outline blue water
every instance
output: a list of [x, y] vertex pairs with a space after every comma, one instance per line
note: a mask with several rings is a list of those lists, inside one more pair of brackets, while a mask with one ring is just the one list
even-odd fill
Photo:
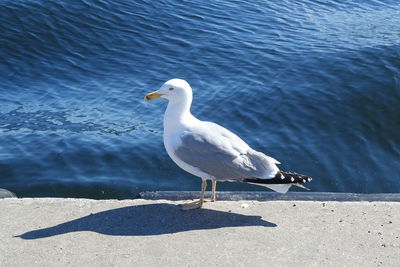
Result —
[[[157, 89], [165, 81], [174, 77], [186, 79], [194, 89], [192, 113], [201, 119], [217, 122], [238, 134], [255, 149], [270, 155], [282, 162], [282, 169], [306, 174], [315, 178], [309, 186], [312, 191], [357, 192], [367, 193], [400, 192], [400, 5], [397, 1], [247, 1], [159, 1], [79, 0], [57, 1], [21, 0], [17, 1], [3, 0], [0, 5], [0, 187], [16, 192], [20, 196], [50, 197], [133, 198], [143, 190], [200, 190], [200, 180], [179, 169], [166, 154], [162, 141], [162, 117], [167, 103], [161, 99], [146, 103], [142, 100], [146, 93]], [[261, 190], [257, 186], [234, 183], [219, 183], [218, 190]]]

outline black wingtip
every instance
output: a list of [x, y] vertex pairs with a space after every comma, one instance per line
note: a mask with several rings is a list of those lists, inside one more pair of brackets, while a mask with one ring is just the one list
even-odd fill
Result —
[[299, 185], [307, 183], [312, 181], [312, 178], [308, 176], [300, 174], [288, 172], [278, 171], [274, 178], [270, 179], [258, 179], [260, 178], [252, 179], [248, 179], [242, 180], [245, 182], [263, 184], [299, 184]]

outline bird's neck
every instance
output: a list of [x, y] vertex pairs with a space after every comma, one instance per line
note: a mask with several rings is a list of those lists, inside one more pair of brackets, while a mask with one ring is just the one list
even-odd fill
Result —
[[187, 99], [187, 101], [169, 102], [166, 110], [164, 116], [164, 133], [168, 134], [172, 134], [191, 123], [192, 122], [197, 119], [192, 115], [190, 111], [191, 103], [191, 99]]

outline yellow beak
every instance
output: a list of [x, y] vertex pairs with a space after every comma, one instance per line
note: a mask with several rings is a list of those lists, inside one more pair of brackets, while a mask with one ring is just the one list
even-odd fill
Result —
[[144, 99], [145, 101], [152, 100], [156, 98], [158, 98], [162, 96], [164, 94], [160, 94], [156, 92], [158, 91], [153, 91], [155, 92], [152, 92], [146, 95]]

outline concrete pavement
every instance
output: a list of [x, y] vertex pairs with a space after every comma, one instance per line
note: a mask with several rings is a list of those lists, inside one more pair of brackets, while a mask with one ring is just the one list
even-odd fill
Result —
[[399, 266], [400, 258], [400, 202], [371, 202], [303, 201], [297, 200], [255, 201], [247, 200], [206, 203], [203, 209], [182, 212], [177, 205], [184, 201], [154, 200], [102, 200], [45, 198], [29, 199], [6, 198], [0, 200], [0, 266]]

